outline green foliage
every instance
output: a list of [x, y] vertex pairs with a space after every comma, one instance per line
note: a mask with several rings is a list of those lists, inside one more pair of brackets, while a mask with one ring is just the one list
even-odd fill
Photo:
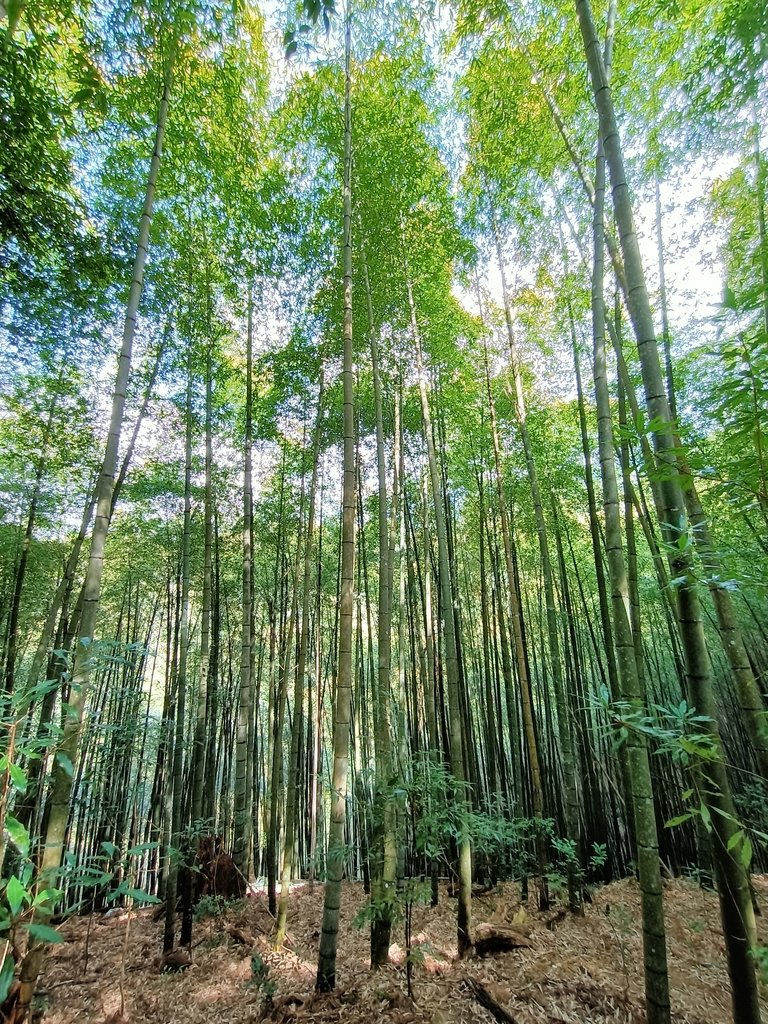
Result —
[[75, 133], [74, 109], [90, 98], [82, 88], [73, 95], [74, 107], [62, 95], [61, 82], [70, 87], [74, 79], [66, 80], [78, 60], [83, 62], [81, 73], [97, 77], [94, 66], [86, 61], [85, 51], [72, 49], [72, 32], [67, 42], [52, 28], [25, 39], [11, 36], [6, 27], [0, 29], [0, 180], [0, 282], [17, 289], [43, 284], [39, 274], [53, 264], [62, 266], [71, 261], [82, 270], [97, 251], [98, 238], [86, 219], [82, 201], [73, 182], [73, 163], [69, 140]]
[[605, 866], [608, 854], [607, 844], [604, 843], [592, 842], [592, 851], [588, 863], [589, 870], [595, 871]]
[[371, 895], [370, 899], [359, 909], [354, 919], [354, 925], [358, 928], [364, 928], [379, 920], [389, 920], [393, 925], [403, 920], [410, 905], [426, 905], [431, 900], [431, 883], [418, 878], [406, 878], [401, 885], [393, 886], [387, 891], [383, 889], [378, 896]]
[[260, 954], [257, 952], [252, 955], [251, 962], [251, 982], [263, 995], [267, 1004], [271, 1004], [274, 995], [277, 989], [277, 984], [269, 977], [269, 967]]
[[760, 980], [763, 985], [768, 985], [768, 947], [761, 945], [753, 947], [752, 956], [754, 957], [759, 974]]
[[0, 1002], [4, 1001], [8, 995], [12, 985], [15, 971], [15, 962], [10, 952], [9, 944], [5, 944], [3, 959], [0, 968]]
[[[53, 726], [42, 733], [21, 729], [32, 705], [50, 694], [58, 684], [54, 679], [19, 687], [2, 698], [2, 726], [10, 741], [0, 760], [0, 833], [12, 848], [4, 863], [10, 874], [0, 880], [0, 935], [14, 947], [22, 934], [26, 934], [30, 942], [44, 945], [63, 942], [60, 932], [49, 923], [67, 893], [80, 893], [80, 903], [69, 900], [68, 913], [76, 913], [92, 894], [101, 893], [107, 904], [129, 901], [157, 904], [158, 898], [133, 884], [137, 859], [159, 845], [155, 842], [139, 844], [122, 853], [114, 843], [104, 840], [97, 855], [79, 863], [71, 852], [65, 853], [64, 864], [55, 879], [42, 875], [31, 855], [31, 838], [26, 828], [8, 808], [27, 793], [30, 766], [46, 756], [72, 776], [75, 767], [66, 753], [56, 748], [61, 738], [61, 728]], [[130, 648], [121, 655], [119, 645], [94, 643], [88, 647], [97, 665], [124, 664], [134, 651]], [[15, 968], [13, 958], [6, 955], [0, 970], [0, 993], [11, 986]], [[66, 715], [68, 706], [64, 704], [61, 711]]]
[[[426, 752], [413, 761], [411, 779], [392, 784], [391, 795], [404, 806], [400, 822], [411, 821], [410, 829], [398, 837], [400, 842], [409, 841], [412, 845], [412, 856], [439, 861], [448, 867], [455, 846], [468, 836], [475, 858], [483, 858], [492, 865], [498, 877], [519, 879], [539, 872], [536, 854], [537, 843], [542, 839], [554, 856], [548, 868], [548, 879], [554, 890], [563, 889], [569, 872], [581, 873], [575, 842], [558, 836], [554, 819], [520, 817], [502, 801], [485, 811], [472, 808], [470, 802], [459, 797], [466, 792], [466, 783], [458, 784], [444, 762], [432, 752]], [[401, 889], [373, 897], [360, 911], [356, 920], [359, 926], [386, 913], [394, 920], [400, 920], [409, 903], [426, 901], [431, 894], [430, 883], [413, 878]], [[588, 866], [594, 872], [605, 865], [607, 857], [607, 845], [594, 843]]]
[[[703, 763], [719, 755], [720, 748], [715, 736], [704, 728], [711, 720], [706, 716], [700, 715], [684, 700], [672, 706], [652, 705], [657, 717], [652, 717], [641, 708], [628, 702], [611, 702], [604, 693], [602, 705], [610, 714], [614, 740], [617, 748], [624, 744], [632, 731], [640, 733], [652, 742], [654, 754], [666, 754], [673, 761], [689, 769], [696, 785], [683, 791], [681, 797], [686, 810], [666, 821], [666, 827], [671, 828], [699, 818], [708, 832], [713, 831], [712, 815], [713, 811], [727, 818], [735, 827], [727, 843], [728, 852], [734, 851], [743, 866], [748, 869], [752, 861], [753, 851], [752, 840], [737, 818], [716, 807], [710, 808], [709, 802], [704, 799], [698, 787], [698, 771]], [[753, 837], [768, 843], [768, 834], [753, 827], [749, 830]]]
[[26, 828], [10, 811], [17, 798], [27, 793], [29, 766], [47, 755], [60, 739], [61, 731], [58, 727], [52, 727], [44, 737], [36, 737], [34, 733], [22, 728], [30, 706], [50, 693], [56, 686], [54, 680], [21, 686], [9, 694], [4, 694], [0, 700], [0, 726], [8, 739], [6, 751], [0, 758], [0, 836], [4, 847], [6, 833], [19, 858], [25, 860], [30, 854], [30, 837]]
[[706, 716], [700, 715], [683, 699], [678, 704], [666, 706], [654, 703], [651, 707], [657, 714], [651, 715], [640, 705], [627, 701], [612, 701], [604, 689], [595, 704], [607, 713], [613, 741], [616, 749], [624, 745], [632, 732], [640, 733], [652, 742], [653, 753], [667, 755], [678, 764], [686, 766], [697, 760], [709, 760], [718, 755], [718, 750], [714, 735], [705, 728], [712, 721]]
[[193, 916], [196, 921], [202, 920], [208, 918], [220, 919], [226, 913], [228, 906], [228, 901], [223, 897], [219, 895], [207, 894], [199, 900], [194, 909]]
[[27, 933], [33, 941], [49, 943], [59, 943], [64, 941], [60, 933], [55, 929], [37, 919], [49, 907], [53, 906], [62, 895], [62, 890], [53, 888], [39, 888], [38, 879], [31, 863], [27, 861], [18, 874], [12, 874], [8, 879], [0, 879], [0, 933], [14, 945], [19, 931]]
[[311, 31], [321, 21], [326, 34], [330, 31], [331, 23], [331, 17], [336, 14], [336, 5], [335, 0], [302, 0], [302, 12], [304, 20], [295, 28], [287, 28], [283, 36], [283, 45], [286, 57], [289, 58], [296, 54], [301, 40], [307, 40]]

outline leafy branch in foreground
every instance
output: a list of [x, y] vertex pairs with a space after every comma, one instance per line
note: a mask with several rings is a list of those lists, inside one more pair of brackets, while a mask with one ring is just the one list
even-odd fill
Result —
[[615, 749], [621, 749], [632, 731], [641, 734], [654, 743], [654, 753], [668, 755], [681, 766], [688, 766], [693, 759], [710, 760], [717, 755], [717, 746], [713, 735], [706, 727], [712, 723], [708, 716], [700, 714], [683, 699], [677, 705], [665, 706], [653, 703], [649, 706], [657, 715], [651, 715], [644, 708], [632, 702], [623, 700], [613, 701], [609, 699], [607, 691], [603, 690], [597, 704], [608, 715]]
[[[728, 852], [737, 851], [741, 864], [748, 869], [753, 857], [753, 845], [749, 835], [737, 817], [722, 810], [703, 797], [711, 794], [712, 781], [706, 783], [711, 789], [702, 791], [703, 780], [701, 767], [720, 755], [715, 735], [706, 728], [712, 722], [708, 716], [699, 714], [685, 699], [672, 706], [650, 704], [658, 717], [652, 716], [643, 708], [626, 701], [609, 701], [603, 693], [602, 708], [608, 713], [614, 738], [615, 749], [623, 747], [632, 731], [639, 732], [653, 742], [653, 752], [657, 755], [667, 755], [675, 762], [689, 771], [689, 777], [693, 783], [680, 794], [684, 811], [665, 822], [668, 829], [699, 818], [709, 834], [713, 834], [712, 812], [719, 814], [735, 828], [725, 845]], [[748, 831], [761, 842], [768, 843], [768, 834], [751, 826]]]

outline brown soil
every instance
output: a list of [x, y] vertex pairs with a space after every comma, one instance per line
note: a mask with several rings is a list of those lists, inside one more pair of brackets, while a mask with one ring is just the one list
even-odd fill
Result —
[[[407, 998], [402, 928], [393, 933], [391, 965], [375, 973], [369, 970], [367, 930], [357, 929], [352, 920], [365, 901], [361, 885], [347, 884], [343, 896], [336, 991], [326, 996], [313, 995], [323, 896], [323, 885], [296, 887], [290, 896], [289, 951], [274, 952], [269, 944], [272, 925], [264, 895], [251, 896], [221, 917], [196, 923], [191, 965], [172, 972], [161, 971], [162, 922], [154, 922], [152, 909], [98, 919], [74, 919], [61, 928], [67, 942], [52, 948], [40, 986], [38, 1012], [44, 1011], [44, 1024], [206, 1024], [266, 1021], [366, 1024], [379, 1020], [403, 1024], [489, 1024], [494, 1018], [477, 1000], [477, 981], [517, 1024], [603, 1024], [644, 1022], [639, 896], [635, 882], [624, 880], [599, 889], [582, 917], [541, 914], [521, 908], [516, 887], [507, 884], [473, 900], [474, 922], [520, 927], [530, 936], [530, 946], [484, 957], [456, 958], [455, 901], [442, 891], [439, 908], [416, 907], [413, 916], [413, 938], [419, 961], [414, 968], [414, 1002]], [[725, 1024], [731, 1019], [728, 981], [716, 897], [684, 879], [665, 883], [673, 1016], [675, 1024]], [[272, 1007], [252, 983], [251, 958], [255, 950], [264, 959], [276, 988]], [[768, 877], [754, 879], [760, 902], [768, 907]], [[764, 942], [768, 934], [768, 922], [758, 919]]]

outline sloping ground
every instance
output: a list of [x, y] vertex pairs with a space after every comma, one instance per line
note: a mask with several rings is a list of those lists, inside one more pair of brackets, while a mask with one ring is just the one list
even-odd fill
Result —
[[[599, 889], [581, 918], [521, 911], [516, 887], [502, 886], [473, 900], [474, 923], [523, 924], [530, 935], [530, 947], [484, 957], [456, 960], [455, 901], [442, 892], [439, 908], [416, 907], [413, 916], [414, 945], [422, 952], [414, 969], [414, 1003], [407, 997], [401, 926], [393, 936], [392, 965], [376, 973], [369, 971], [367, 930], [356, 929], [352, 920], [366, 899], [359, 884], [344, 886], [336, 992], [322, 997], [313, 994], [323, 895], [322, 885], [296, 887], [291, 894], [290, 952], [271, 952], [269, 935], [273, 927], [263, 894], [249, 897], [221, 917], [196, 923], [191, 967], [179, 973], [162, 973], [160, 967], [162, 923], [153, 922], [151, 910], [97, 920], [73, 919], [63, 929], [67, 942], [53, 948], [40, 988], [45, 1024], [122, 1024], [121, 1013], [132, 1024], [237, 1024], [255, 1021], [368, 1024], [378, 1020], [402, 1024], [487, 1024], [494, 1019], [478, 1002], [472, 981], [478, 981], [517, 1024], [633, 1024], [644, 1020], [639, 895], [635, 882], [624, 880]], [[726, 1024], [730, 1019], [729, 991], [716, 897], [684, 879], [665, 883], [674, 1020], [679, 1024]], [[277, 989], [272, 1008], [252, 983], [251, 956], [259, 952]], [[768, 907], [768, 877], [755, 879], [759, 900]], [[763, 942], [768, 934], [768, 922], [759, 921]]]

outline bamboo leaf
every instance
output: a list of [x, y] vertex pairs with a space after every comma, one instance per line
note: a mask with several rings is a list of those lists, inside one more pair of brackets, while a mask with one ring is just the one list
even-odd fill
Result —
[[15, 970], [15, 963], [13, 957], [8, 953], [4, 958], [0, 970], [0, 1004], [4, 1003], [10, 991], [14, 976]]
[[692, 812], [688, 812], [670, 819], [665, 822], [665, 827], [671, 828], [690, 820], [693, 816]]
[[744, 840], [740, 850], [740, 860], [743, 866], [748, 869], [752, 860], [753, 850], [751, 842], [748, 836], [744, 835]]
[[27, 830], [22, 823], [17, 820], [13, 815], [8, 814], [6, 817], [5, 826], [11, 841], [24, 859], [28, 856], [30, 847], [30, 838]]
[[64, 938], [59, 931], [47, 925], [36, 923], [29, 923], [24, 926], [32, 938], [40, 942], [57, 944], [64, 942]]
[[9, 764], [9, 772], [12, 784], [21, 793], [25, 793], [27, 788], [27, 778], [25, 773], [20, 766], [13, 764]]
[[55, 760], [70, 778], [72, 778], [74, 774], [74, 766], [72, 760], [66, 752], [60, 750], [56, 754]]
[[729, 839], [727, 845], [727, 850], [730, 851], [734, 849], [741, 841], [744, 837], [744, 833], [741, 831], [736, 831]]
[[122, 890], [124, 894], [138, 902], [156, 904], [162, 902], [159, 898], [140, 889], [131, 887], [127, 887]]
[[12, 917], [17, 917], [27, 898], [28, 894], [26, 889], [15, 875], [9, 879], [5, 889], [5, 895]]

